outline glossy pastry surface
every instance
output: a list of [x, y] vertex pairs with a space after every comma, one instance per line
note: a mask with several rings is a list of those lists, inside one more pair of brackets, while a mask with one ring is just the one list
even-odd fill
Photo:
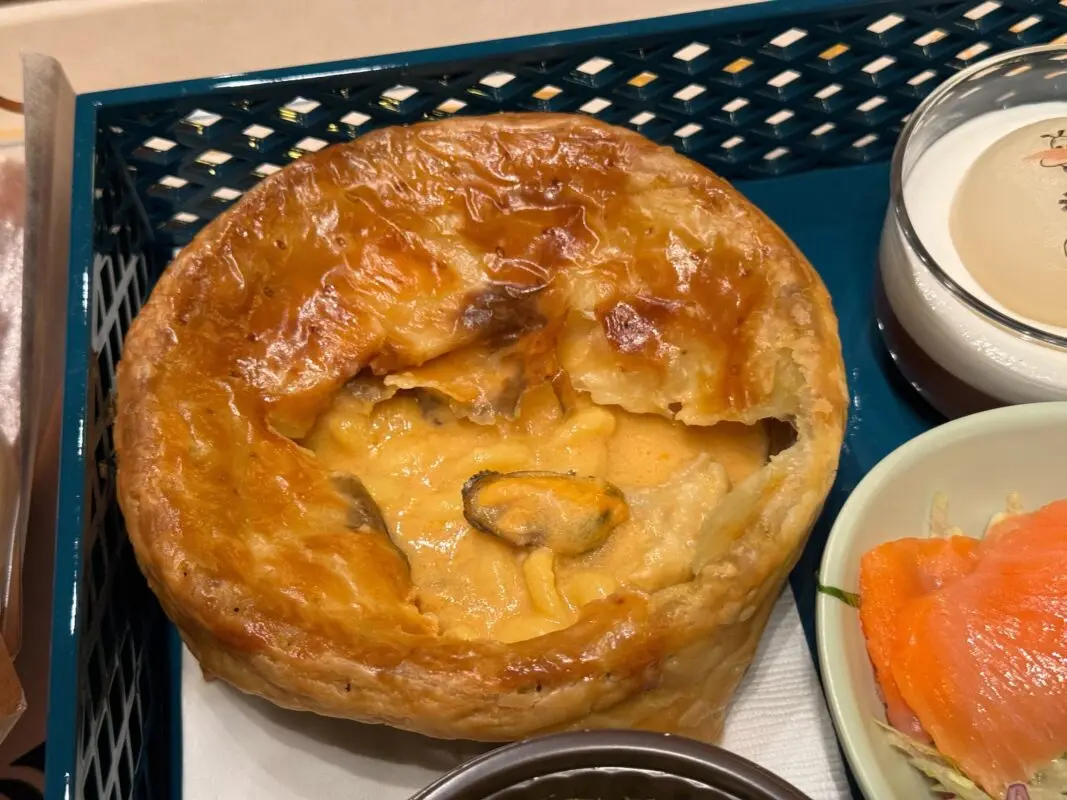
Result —
[[833, 481], [848, 406], [835, 317], [819, 277], [784, 235], [725, 182], [698, 165], [629, 131], [578, 116], [531, 114], [468, 118], [381, 130], [307, 157], [265, 180], [199, 234], [167, 270], [127, 337], [118, 383], [119, 497], [140, 566], [206, 671], [284, 706], [402, 727], [437, 736], [501, 740], [564, 727], [642, 726], [713, 740], [775, 598]]

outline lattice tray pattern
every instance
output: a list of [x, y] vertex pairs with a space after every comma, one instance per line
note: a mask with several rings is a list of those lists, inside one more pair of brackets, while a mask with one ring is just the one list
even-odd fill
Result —
[[111, 428], [112, 388], [124, 337], [160, 269], [152, 260], [151, 227], [138, 202], [131, 179], [115, 149], [101, 136], [96, 154], [96, 183], [93, 207], [94, 241], [91, 293], [89, 385], [86, 412], [87, 465], [84, 552], [90, 554], [83, 565], [81, 604], [83, 617], [81, 643], [77, 656], [78, 676], [77, 798], [151, 798], [164, 796], [155, 788], [165, 784], [154, 773], [166, 771], [169, 759], [147, 755], [165, 748], [166, 727], [158, 723], [169, 699], [168, 675], [172, 665], [167, 621], [136, 566], [115, 496], [115, 458]]
[[161, 86], [84, 96], [78, 102], [64, 413], [46, 781], [47, 798], [119, 799], [180, 797], [176, 640], [136, 568], [114, 497], [114, 460], [110, 428], [111, 392], [124, 334], [174, 250], [261, 179], [304, 155], [381, 126], [465, 114], [515, 110], [576, 111], [636, 129], [707, 164], [728, 178], [758, 178], [882, 160], [889, 156], [900, 128], [920, 100], [950, 73], [998, 50], [1067, 38], [1067, 0], [971, 0], [961, 3], [850, 3], [839, 0], [778, 0], [764, 5], [550, 36], [466, 46], [262, 76]]
[[868, 5], [873, 10], [848, 17], [797, 19], [771, 26], [762, 21], [727, 32], [711, 27], [650, 38], [512, 55], [482, 62], [356, 74], [328, 85], [303, 87], [287, 96], [254, 92], [202, 102], [192, 99], [156, 108], [107, 115], [129, 165], [136, 170], [138, 191], [167, 241], [179, 246], [259, 180], [306, 154], [381, 126], [450, 116], [522, 109], [584, 113], [631, 128], [698, 159], [730, 179], [772, 175], [888, 158], [902, 124], [920, 100], [952, 72], [994, 52], [1062, 37], [1067, 13], [1062, 3], [1037, 0], [976, 0], [900, 10]]

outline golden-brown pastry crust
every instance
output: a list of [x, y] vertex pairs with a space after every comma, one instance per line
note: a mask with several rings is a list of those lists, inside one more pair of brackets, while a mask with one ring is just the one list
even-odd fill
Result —
[[[716, 737], [730, 695], [747, 666], [767, 615], [811, 528], [835, 474], [847, 406], [839, 340], [828, 294], [813, 269], [780, 230], [712, 172], [636, 134], [580, 116], [517, 113], [384, 129], [305, 158], [262, 182], [198, 235], [167, 270], [127, 336], [118, 378], [118, 493], [137, 558], [152, 587], [205, 671], [287, 707], [397, 726], [436, 736], [506, 740], [550, 729], [625, 725]], [[576, 387], [598, 402], [699, 424], [779, 418], [792, 421], [798, 439], [720, 502], [699, 540], [693, 580], [649, 594], [628, 590], [585, 606], [577, 624], [544, 636], [511, 644], [446, 636], [412, 602], [406, 562], [385, 536], [345, 527], [345, 505], [313, 454], [297, 443], [340, 388], [363, 368], [393, 374], [465, 347], [527, 349], [524, 370], [542, 378], [561, 364]], [[559, 346], [545, 356], [545, 330]]]

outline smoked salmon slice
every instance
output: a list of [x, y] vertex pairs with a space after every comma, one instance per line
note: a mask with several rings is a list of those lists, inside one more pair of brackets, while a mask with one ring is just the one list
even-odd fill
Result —
[[866, 553], [861, 560], [860, 577], [860, 618], [869, 653], [886, 707], [887, 720], [894, 728], [924, 742], [930, 741], [920, 722], [901, 694], [891, 668], [901, 612], [910, 601], [937, 590], [972, 571], [977, 562], [979, 541], [968, 537], [954, 536], [934, 539], [905, 538], [888, 542]]
[[[861, 608], [876, 606], [867, 613], [875, 638], [870, 647], [875, 668], [887, 696], [911, 711], [932, 739], [936, 749], [994, 798], [1003, 798], [1012, 784], [1026, 784], [1067, 751], [1067, 504], [1067, 499], [996, 524], [982, 541], [961, 547], [968, 567], [961, 575], [956, 553], [937, 563], [949, 565], [940, 585], [929, 591], [917, 591], [897, 609], [895, 623], [886, 621], [882, 608], [915, 587], [913, 572], [926, 575], [927, 552], [915, 545], [901, 545], [900, 562], [915, 553], [916, 568], [893, 564], [897, 582], [888, 589], [870, 575], [866, 589], [861, 589]], [[932, 548], [953, 548], [950, 540], [930, 540]], [[874, 565], [887, 558], [885, 554], [871, 560]]]

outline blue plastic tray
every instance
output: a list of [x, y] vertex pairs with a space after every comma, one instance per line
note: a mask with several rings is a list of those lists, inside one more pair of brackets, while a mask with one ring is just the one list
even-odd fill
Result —
[[876, 246], [888, 196], [888, 157], [902, 122], [926, 93], [955, 70], [994, 52], [1059, 37], [1067, 31], [1067, 11], [1054, 0], [1007, 0], [945, 4], [780, 0], [772, 3], [567, 32], [215, 80], [194, 81], [81, 96], [77, 105], [65, 386], [46, 774], [47, 798], [180, 798], [180, 729], [177, 640], [136, 569], [114, 496], [109, 396], [125, 332], [174, 250], [263, 176], [308, 152], [381, 126], [452, 114], [524, 109], [588, 112], [673, 146], [730, 178], [786, 230], [822, 274], [836, 303], [853, 401], [839, 477], [811, 542], [792, 579], [810, 642], [815, 570], [830, 522], [857, 481], [887, 452], [938, 421], [888, 365], [873, 319]]

